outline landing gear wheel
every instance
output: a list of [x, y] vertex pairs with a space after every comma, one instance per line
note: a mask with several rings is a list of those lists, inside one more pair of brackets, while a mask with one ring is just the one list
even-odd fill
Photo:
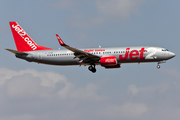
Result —
[[96, 72], [96, 68], [93, 68], [92, 71], [94, 74]]
[[91, 72], [95, 73], [96, 71], [95, 65], [93, 64], [91, 64], [88, 68]]
[[91, 71], [94, 69], [92, 68], [94, 67], [90, 66], [87, 68]]
[[157, 65], [158, 70], [160, 67], [160, 65]]

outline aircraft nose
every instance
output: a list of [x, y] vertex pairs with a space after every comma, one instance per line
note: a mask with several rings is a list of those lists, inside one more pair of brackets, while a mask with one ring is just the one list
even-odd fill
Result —
[[176, 56], [175, 53], [171, 52], [169, 54], [170, 59], [171, 58], [172, 58]]

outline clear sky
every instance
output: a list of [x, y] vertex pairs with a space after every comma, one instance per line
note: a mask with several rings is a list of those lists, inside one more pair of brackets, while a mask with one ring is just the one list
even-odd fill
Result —
[[[1, 120], [96, 120], [172, 120], [176, 120], [180, 119], [180, 59], [179, 55], [180, 35], [180, 1], [178, 0], [37, 0], [0, 0], [0, 38], [1, 42], [0, 47], [0, 117]], [[35, 63], [31, 63], [18, 59], [11, 53], [4, 50], [5, 48], [16, 49], [11, 31], [10, 32], [9, 21], [17, 21], [21, 26], [31, 37], [37, 44], [55, 49], [65, 49], [60, 47], [55, 35], [57, 32], [63, 40], [68, 44], [74, 47], [80, 48], [91, 47], [98, 47], [100, 44], [102, 47], [141, 46], [154, 46], [166, 48], [175, 53], [176, 57], [162, 64], [159, 70], [156, 67], [157, 63], [127, 64], [122, 64], [121, 69], [105, 69], [101, 66], [97, 66], [97, 73], [94, 74], [89, 71], [87, 66], [68, 66], [68, 67], [44, 65]]]

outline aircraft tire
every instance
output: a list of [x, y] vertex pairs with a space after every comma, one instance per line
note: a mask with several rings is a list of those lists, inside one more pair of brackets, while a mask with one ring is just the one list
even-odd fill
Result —
[[96, 68], [93, 68], [92, 71], [94, 74], [96, 72]]
[[90, 66], [87, 68], [91, 71], [94, 69], [92, 68], [94, 67]]
[[157, 68], [160, 69], [160, 65], [157, 65]]

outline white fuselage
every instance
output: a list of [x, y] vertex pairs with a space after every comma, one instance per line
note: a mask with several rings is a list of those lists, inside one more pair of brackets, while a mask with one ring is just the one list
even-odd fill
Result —
[[[171, 58], [175, 56], [175, 54], [171, 52], [170, 52], [166, 49], [158, 47], [116, 47], [112, 48], [96, 48], [80, 49], [80, 50], [102, 57], [115, 56], [117, 60], [118, 64], [125, 63], [133, 63], [138, 62], [136, 63], [145, 62], [157, 62], [170, 59]], [[84, 61], [83, 62], [76, 57], [75, 56], [73, 52], [68, 50], [38, 50], [40, 51], [35, 51], [25, 52], [29, 54], [27, 55], [16, 55], [16, 57], [27, 60], [27, 61], [53, 65], [88, 65], [91, 63]], [[99, 62], [94, 63], [99, 66], [100, 62]]]

